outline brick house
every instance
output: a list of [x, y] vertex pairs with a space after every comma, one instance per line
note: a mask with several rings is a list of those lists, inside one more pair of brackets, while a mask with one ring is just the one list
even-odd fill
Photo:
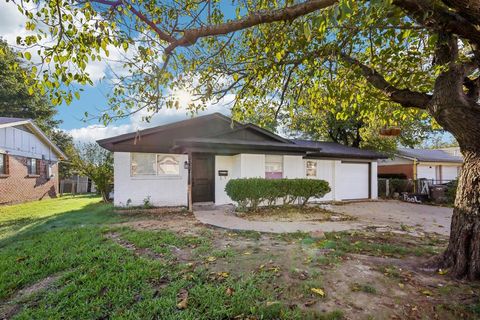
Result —
[[56, 197], [58, 190], [58, 162], [66, 158], [60, 149], [36, 126], [32, 120], [26, 119], [0, 117], [0, 204], [14, 203]]

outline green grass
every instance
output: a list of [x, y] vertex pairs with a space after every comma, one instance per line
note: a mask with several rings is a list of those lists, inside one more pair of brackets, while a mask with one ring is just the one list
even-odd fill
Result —
[[8, 238], [32, 230], [44, 230], [50, 228], [79, 224], [104, 223], [114, 216], [111, 213], [111, 205], [105, 204], [99, 204], [101, 198], [93, 196], [68, 196], [55, 199], [49, 199], [8, 206], [0, 206], [0, 240]]
[[[0, 208], [0, 303], [14, 303], [16, 294], [22, 289], [27, 288], [50, 276], [60, 276], [51, 286], [17, 302], [20, 308], [13, 318], [18, 319], [57, 319], [61, 318], [92, 319], [106, 318], [127, 319], [219, 319], [255, 317], [259, 319], [341, 319], [341, 312], [321, 314], [290, 307], [285, 303], [270, 303], [276, 300], [275, 292], [269, 289], [275, 275], [268, 272], [252, 272], [220, 279], [213, 277], [205, 262], [205, 256], [214, 256], [218, 259], [229, 259], [235, 253], [228, 249], [214, 249], [210, 235], [186, 236], [169, 231], [137, 231], [127, 228], [114, 227], [110, 224], [128, 219], [113, 212], [111, 205], [99, 203], [99, 197], [67, 197]], [[196, 260], [196, 266], [177, 261], [173, 248], [192, 251], [191, 257]], [[188, 290], [188, 307], [182, 311], [177, 308], [177, 296], [181, 289]], [[106, 236], [114, 232], [136, 247], [128, 249]], [[137, 253], [144, 248], [160, 255], [159, 259]]]

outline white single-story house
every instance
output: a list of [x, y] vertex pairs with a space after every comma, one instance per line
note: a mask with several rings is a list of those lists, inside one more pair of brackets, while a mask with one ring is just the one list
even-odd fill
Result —
[[255, 177], [270, 178], [301, 178], [322, 179], [329, 182], [331, 190], [321, 201], [333, 201], [377, 198], [377, 160], [384, 157], [376, 152], [343, 146], [335, 143], [300, 140], [289, 140], [252, 124], [241, 124], [219, 113], [215, 113], [97, 141], [101, 146], [114, 152], [114, 202], [115, 206], [141, 205], [146, 201], [155, 206], [191, 206], [194, 202], [209, 202], [217, 204], [227, 204], [232, 202], [225, 191], [225, 185], [230, 179]]
[[457, 179], [460, 173], [462, 167], [463, 161], [462, 157], [453, 155], [443, 150], [425, 149], [398, 149], [393, 158], [380, 160], [378, 164], [378, 172], [380, 177], [396, 176], [414, 180], [423, 179], [431, 180], [433, 184], [438, 184], [445, 183]]

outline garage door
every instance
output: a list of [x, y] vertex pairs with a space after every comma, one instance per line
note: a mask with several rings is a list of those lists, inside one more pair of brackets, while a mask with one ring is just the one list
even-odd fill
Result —
[[369, 163], [341, 163], [340, 168], [340, 172], [338, 172], [340, 178], [339, 181], [339, 196], [342, 200], [365, 199], [369, 198]]

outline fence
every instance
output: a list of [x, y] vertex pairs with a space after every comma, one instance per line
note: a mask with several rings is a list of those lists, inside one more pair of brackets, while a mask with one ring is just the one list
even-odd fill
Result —
[[386, 198], [390, 198], [395, 193], [401, 194], [405, 192], [410, 193], [423, 194], [429, 196], [430, 194], [430, 187], [434, 185], [444, 185], [454, 180], [446, 180], [424, 179], [413, 180], [411, 179], [394, 179], [378, 178], [378, 193], [379, 197]]
[[63, 179], [60, 181], [59, 190], [60, 195], [63, 195], [64, 193], [79, 194], [92, 193], [96, 192], [95, 184], [91, 180], [86, 177], [75, 177], [71, 179]]

